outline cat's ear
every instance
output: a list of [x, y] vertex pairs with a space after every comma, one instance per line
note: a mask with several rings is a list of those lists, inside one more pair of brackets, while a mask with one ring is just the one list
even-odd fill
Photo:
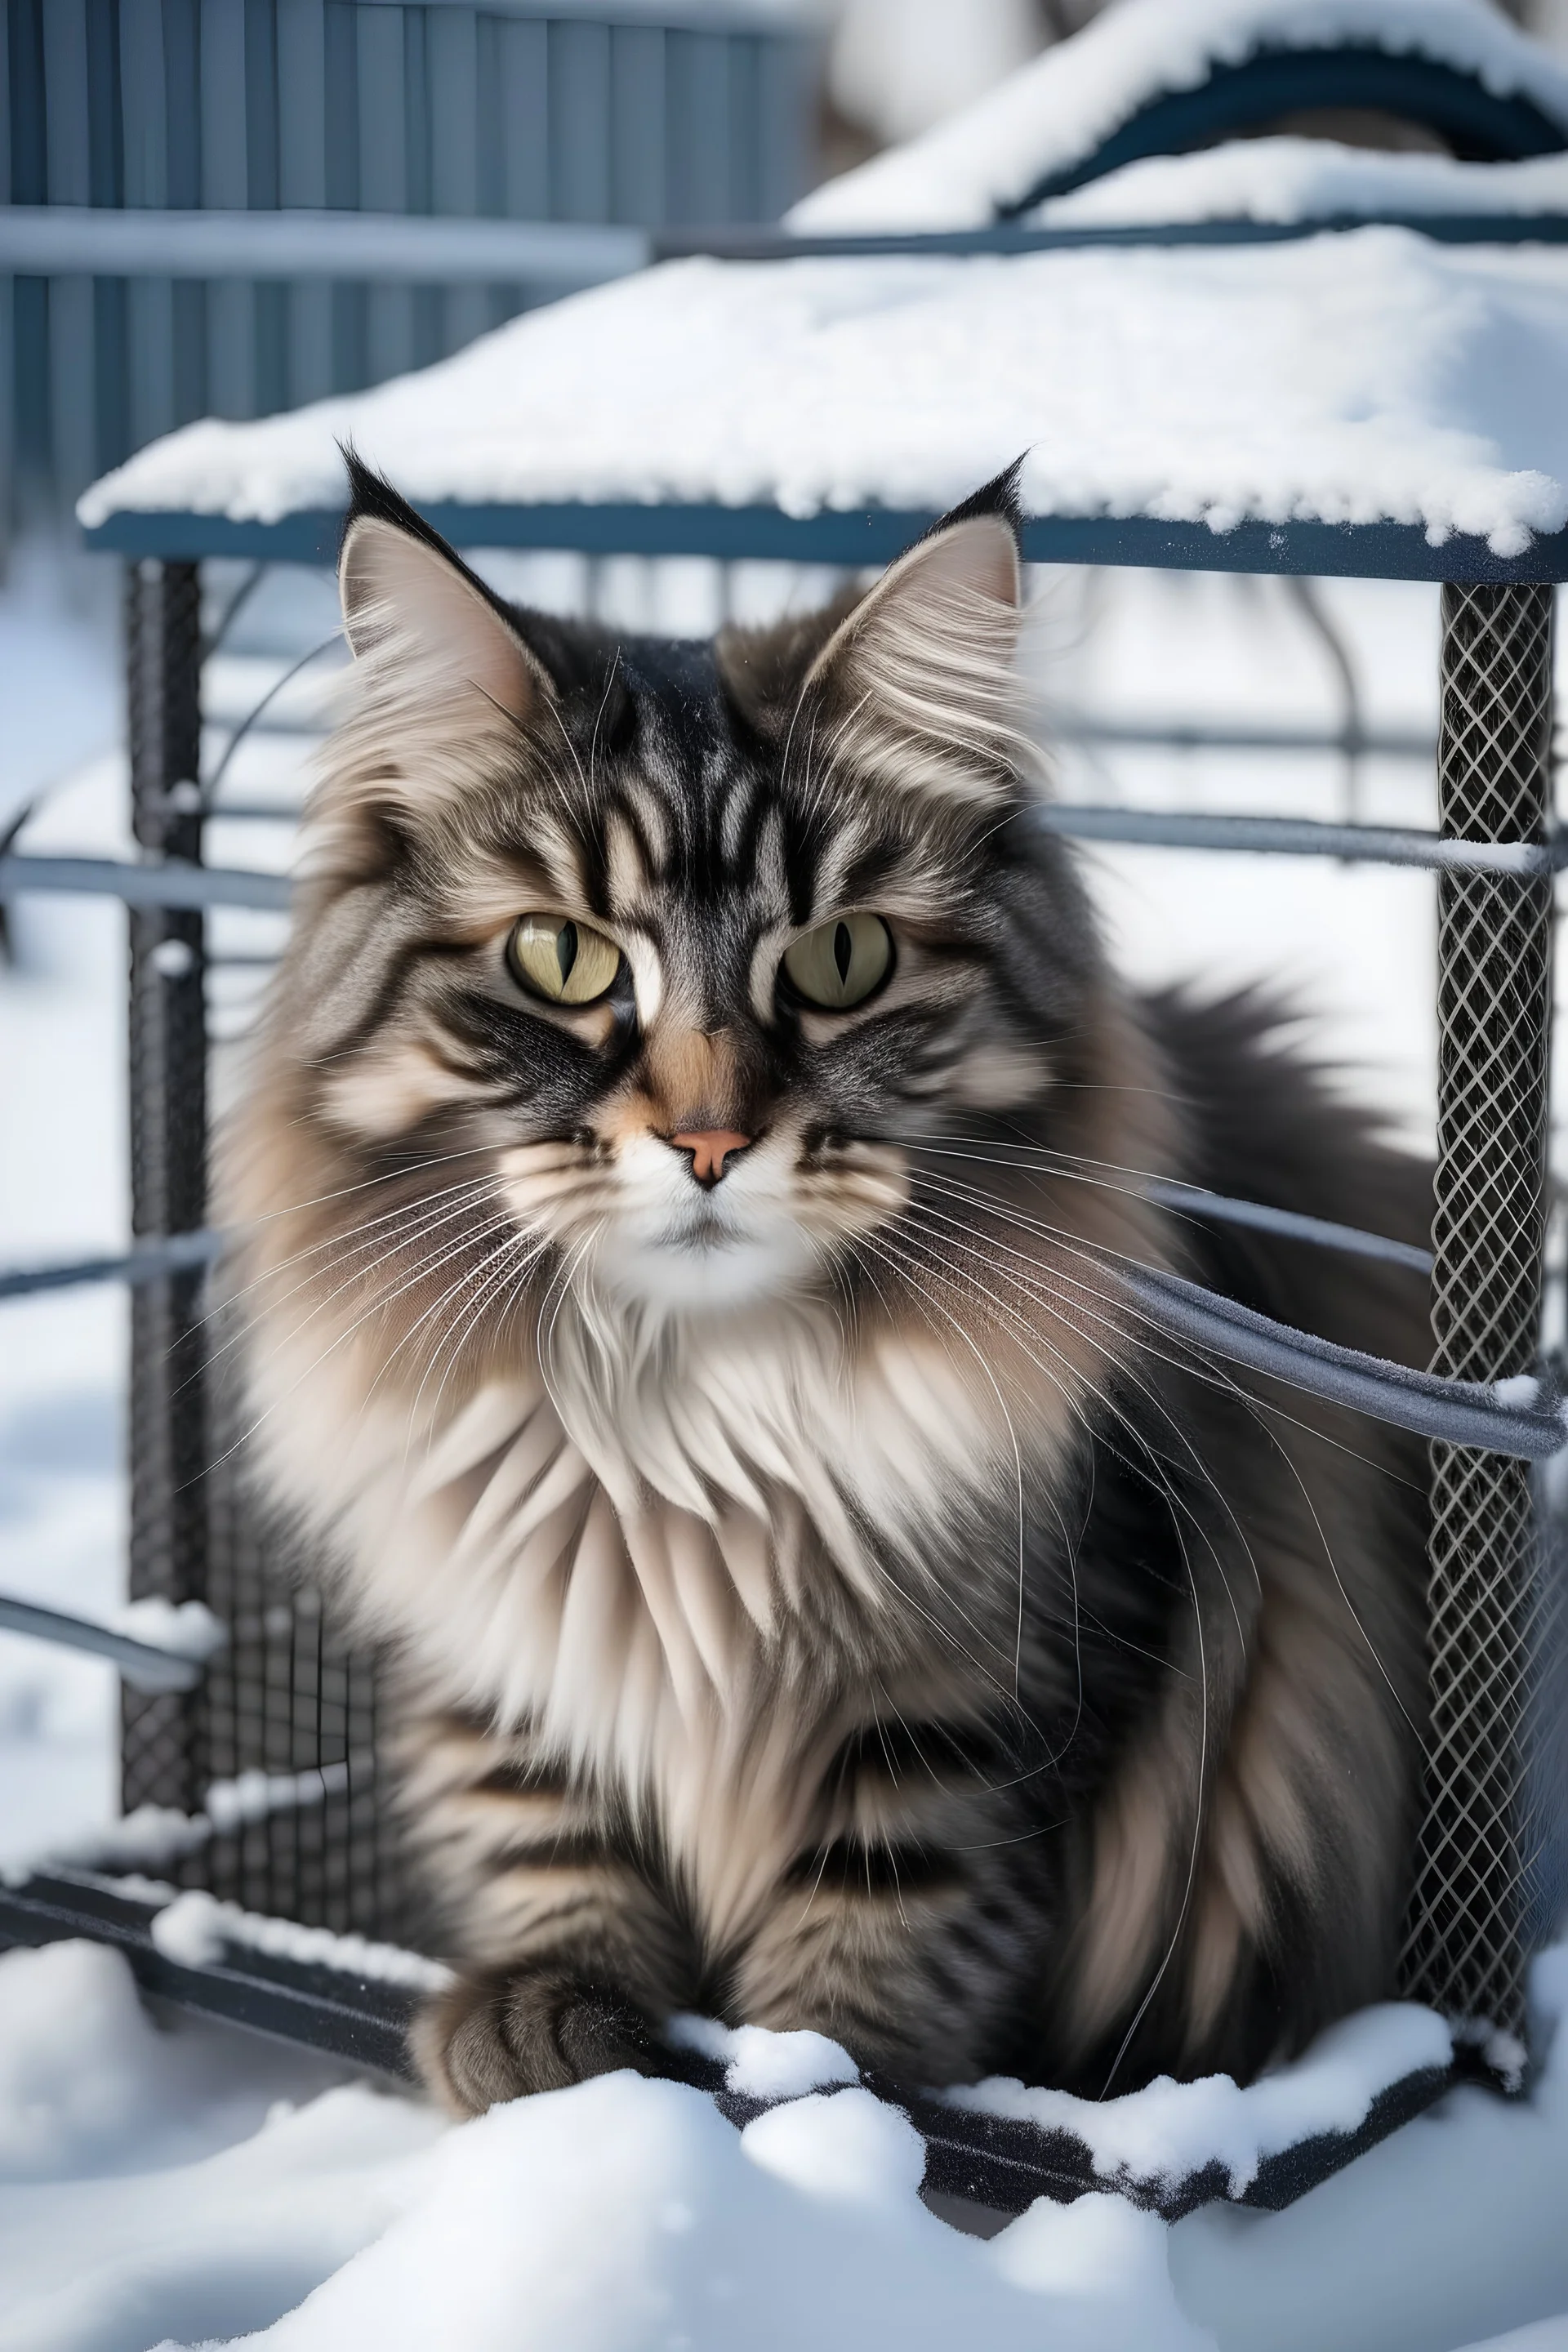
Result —
[[476, 701], [519, 726], [527, 725], [545, 681], [537, 663], [495, 602], [461, 561], [401, 497], [351, 453], [347, 457], [353, 496], [340, 557], [339, 582], [345, 635], [372, 688], [382, 687], [405, 709], [416, 700], [440, 705], [449, 719], [465, 702]]
[[900, 785], [990, 803], [1016, 791], [1018, 769], [1033, 751], [1017, 720], [1020, 697], [1016, 661], [1023, 601], [1016, 466], [948, 515], [893, 564], [844, 618], [813, 661], [805, 684], [823, 694], [837, 721], [835, 741], [849, 762]]
[[353, 656], [345, 719], [331, 739], [310, 814], [310, 869], [341, 878], [363, 878], [387, 869], [424, 823], [467, 798], [502, 771], [514, 773], [519, 753], [540, 735], [555, 691], [548, 673], [505, 611], [459, 558], [399, 495], [347, 451], [352, 497], [338, 569], [344, 631]]

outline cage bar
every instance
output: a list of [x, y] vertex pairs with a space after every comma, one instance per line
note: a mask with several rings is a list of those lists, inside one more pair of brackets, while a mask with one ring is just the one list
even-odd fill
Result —
[[[138, 907], [130, 910], [130, 1101], [132, 1234], [139, 1242], [196, 1230], [205, 1223], [207, 1105], [204, 915], [197, 909]], [[197, 1267], [172, 1272], [132, 1292], [130, 1391], [131, 1594], [178, 1601], [207, 1599], [202, 1271]], [[192, 562], [143, 561], [129, 566], [126, 600], [127, 713], [133, 831], [145, 858], [200, 861], [203, 831], [199, 792], [201, 634], [199, 567]], [[195, 1694], [138, 1694], [122, 1693], [121, 1801], [127, 1811], [148, 1802], [194, 1811], [200, 1780]]]
[[[1520, 2032], [1524, 2011], [1524, 1728], [1537, 1560], [1531, 1477], [1526, 1465], [1468, 1447], [1432, 1447], [1427, 1782], [1404, 1960], [1406, 1990], [1447, 2013]], [[1435, 1188], [1433, 1307], [1436, 1371], [1490, 1381], [1529, 1372], [1538, 1351], [1545, 1214], [1552, 899], [1548, 880], [1445, 870], [1438, 882], [1438, 1158]], [[1443, 588], [1439, 767], [1441, 831], [1451, 840], [1542, 844], [1548, 823], [1553, 591], [1544, 584], [1450, 584]]]

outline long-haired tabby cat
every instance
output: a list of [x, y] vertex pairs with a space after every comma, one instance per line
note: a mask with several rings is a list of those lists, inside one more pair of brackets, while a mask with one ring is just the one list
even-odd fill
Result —
[[416, 2034], [426, 2080], [458, 2111], [659, 2055], [658, 2021], [679, 2009], [827, 2033], [896, 2078], [938, 2084], [1002, 2069], [1098, 2092], [1166, 2070], [1251, 2072], [1391, 1982], [1419, 1764], [1424, 1484], [1420, 1449], [1378, 1427], [1197, 1363], [1144, 1323], [1117, 1276], [1124, 1261], [1178, 1268], [1334, 1339], [1421, 1362], [1426, 1300], [1409, 1273], [1171, 1214], [1147, 1197], [1155, 1176], [1420, 1239], [1427, 1185], [1280, 1040], [1279, 1017], [1253, 1000], [1135, 999], [1109, 967], [1069, 854], [1037, 826], [1014, 674], [1021, 572], [1010, 477], [960, 507], [873, 584], [808, 619], [701, 643], [618, 636], [504, 604], [386, 485], [356, 464], [340, 574], [355, 700], [325, 755], [289, 949], [226, 1154], [226, 1213], [247, 1228], [252, 1405], [268, 1479], [332, 1548], [360, 1625], [391, 1643], [404, 1701], [404, 1807], [462, 1974]]

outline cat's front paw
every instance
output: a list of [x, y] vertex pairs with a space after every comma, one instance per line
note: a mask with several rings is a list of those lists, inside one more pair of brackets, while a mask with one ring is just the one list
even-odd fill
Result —
[[649, 2074], [667, 2071], [669, 2063], [650, 2020], [631, 1998], [612, 1986], [591, 1982], [564, 1969], [549, 1968], [466, 1976], [426, 2009], [412, 2029], [412, 2049], [426, 2088], [451, 2112], [465, 2117], [523, 2095], [563, 2087], [626, 2066]]

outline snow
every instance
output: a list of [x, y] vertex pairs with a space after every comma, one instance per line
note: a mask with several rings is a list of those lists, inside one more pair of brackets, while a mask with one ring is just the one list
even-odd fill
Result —
[[1537, 1375], [1523, 1373], [1493, 1383], [1493, 1393], [1499, 1403], [1509, 1407], [1528, 1410], [1535, 1406], [1540, 1395], [1541, 1384]]
[[1242, 2089], [1226, 2075], [1182, 2084], [1163, 2076], [1133, 2096], [1093, 2102], [1000, 2078], [947, 2094], [953, 2106], [1069, 2131], [1089, 2147], [1097, 2173], [1108, 2179], [1169, 2188], [1216, 2159], [1226, 2167], [1232, 2197], [1244, 2195], [1264, 2158], [1310, 2137], [1331, 2132], [1353, 2133], [1364, 2121], [1378, 2094], [1411, 2074], [1449, 2065], [1454, 2036], [1443, 2018], [1412, 2002], [1371, 2008], [1334, 2025], [1298, 2061]]
[[427, 1992], [439, 1990], [452, 1981], [449, 1969], [411, 1951], [354, 1935], [342, 1935], [279, 1918], [258, 1916], [201, 1890], [189, 1890], [175, 1896], [153, 1916], [150, 1930], [154, 1947], [166, 1957], [191, 1967], [203, 1967], [222, 1958], [226, 1948], [236, 1947], [307, 1966], [326, 1968], [354, 1976]]
[[1216, 66], [1239, 63], [1261, 47], [1325, 47], [1346, 40], [1431, 58], [1475, 75], [1497, 96], [1526, 95], [1550, 118], [1568, 127], [1568, 68], [1478, 0], [1122, 0], [1067, 43], [1047, 51], [995, 90], [928, 132], [811, 193], [788, 215], [791, 227], [814, 233], [983, 226], [1026, 197], [1037, 184], [1086, 163], [1112, 134], [1159, 94], [1200, 87]]
[[204, 1815], [189, 1816], [173, 1808], [145, 1803], [124, 1814], [100, 1821], [65, 1843], [45, 1843], [6, 1864], [5, 1883], [20, 1884], [32, 1870], [71, 1867], [113, 1873], [154, 1868], [200, 1850], [213, 1835], [213, 1823]]
[[366, 393], [249, 425], [203, 422], [152, 446], [88, 492], [79, 511], [92, 525], [122, 509], [191, 510], [266, 521], [343, 500], [340, 442], [347, 437], [417, 503], [575, 501], [761, 503], [803, 517], [828, 509], [942, 509], [1026, 451], [1023, 499], [1033, 514], [1149, 515], [1228, 529], [1242, 518], [1417, 524], [1435, 544], [1455, 530], [1480, 535], [1505, 556], [1568, 521], [1568, 412], [1555, 392], [1568, 372], [1568, 251], [1444, 247], [1402, 229], [1371, 227], [1271, 248], [1047, 252], [1016, 257], [677, 263], [526, 315], [438, 366]]
[[1568, 213], [1568, 155], [1552, 155], [1512, 163], [1477, 163], [1422, 153], [1383, 153], [1291, 135], [1234, 142], [1192, 154], [1143, 158], [1038, 206], [1027, 217], [1031, 223], [1054, 229], [1237, 220], [1287, 224], [1342, 217], [1436, 215], [1500, 216]]
[[[246, 2137], [258, 2129], [275, 2101], [301, 2086], [318, 2092], [333, 2075], [304, 2054], [275, 2050], [269, 2082], [263, 2082], [253, 2042], [185, 2019], [175, 2031], [162, 2030], [142, 2005], [122, 1956], [106, 1947], [80, 1941], [5, 1954], [0, 1966], [0, 2183], [148, 2174]], [[0, 2245], [16, 2211], [0, 2193]]]
[[247, 1822], [258, 1821], [277, 1812], [321, 1803], [329, 1793], [347, 1787], [350, 1773], [346, 1762], [290, 1773], [268, 1773], [254, 1767], [230, 1780], [210, 1783], [205, 1793], [202, 1811], [216, 1831], [224, 1832]]
[[110, 1620], [113, 1630], [151, 1646], [181, 1656], [205, 1662], [227, 1645], [227, 1630], [205, 1604], [194, 1600], [176, 1604], [160, 1597], [149, 1597], [121, 1605]]
[[847, 121], [872, 131], [878, 146], [910, 137], [977, 98], [1033, 56], [1040, 47], [1041, 21], [1032, 0], [844, 0], [829, 50], [826, 79], [830, 99]]
[[72, 1943], [0, 1957], [0, 2338], [8, 2352], [125, 2352], [241, 2341], [285, 2352], [602, 2352], [864, 2351], [868, 2345], [1101, 2352], [1450, 2352], [1530, 2329], [1510, 2352], [1562, 2352], [1568, 2288], [1560, 2202], [1568, 2149], [1568, 2052], [1550, 2033], [1568, 2004], [1568, 1948], [1545, 1956], [1534, 1970], [1546, 2062], [1528, 2100], [1463, 2089], [1282, 2214], [1210, 2206], [1172, 2228], [1109, 2192], [1035, 2207], [985, 2244], [952, 2232], [918, 2200], [922, 2150], [907, 2120], [858, 2086], [807, 2093], [736, 2132], [700, 2093], [620, 2074], [448, 2127], [416, 2102], [348, 2081], [328, 2063], [192, 2019], [154, 2021], [139, 2005], [120, 1954]]
[[500, 2110], [448, 2136], [429, 2168], [426, 2192], [374, 2244], [257, 2341], [273, 2352], [342, 2352], [345, 2345], [403, 2352], [460, 2343], [466, 2352], [629, 2352], [679, 2345], [687, 2352], [865, 2351], [865, 2347], [986, 2345], [994, 2352], [1035, 2352], [1044, 2339], [1062, 2352], [1201, 2352], [1207, 2338], [1181, 2314], [1171, 2287], [1162, 2229], [1123, 2208], [1104, 2215], [1094, 2199], [988, 2246], [954, 2235], [917, 2200], [923, 2150], [908, 2121], [858, 2088], [812, 2096], [734, 2132], [700, 2093], [620, 2074]]
[[47, 1869], [60, 1865], [114, 1871], [160, 1864], [199, 1850], [214, 1836], [279, 1813], [311, 1807], [349, 1785], [351, 1767], [341, 1761], [290, 1773], [269, 1773], [255, 1768], [207, 1785], [201, 1811], [192, 1814], [149, 1802], [110, 1820], [98, 1819], [64, 1843], [53, 1842], [0, 1862], [0, 1871], [14, 1881], [25, 1875], [29, 1868]]
[[440, 2132], [436, 2119], [412, 2104], [345, 2081], [341, 2068], [196, 2020], [157, 2023], [140, 2007], [122, 1956], [99, 1947], [72, 1943], [0, 1957], [0, 2338], [8, 2352], [141, 2352], [168, 2337], [226, 2339], [267, 2325], [381, 2232], [418, 2188], [420, 2160]]
[[689, 2048], [726, 2064], [726, 2088], [733, 2094], [761, 2099], [794, 2099], [826, 2085], [858, 2084], [859, 2069], [843, 2048], [819, 2033], [809, 2032], [773, 2032], [749, 2026], [731, 2030], [703, 2017], [682, 2017], [672, 2021], [670, 2037], [677, 2046]]

